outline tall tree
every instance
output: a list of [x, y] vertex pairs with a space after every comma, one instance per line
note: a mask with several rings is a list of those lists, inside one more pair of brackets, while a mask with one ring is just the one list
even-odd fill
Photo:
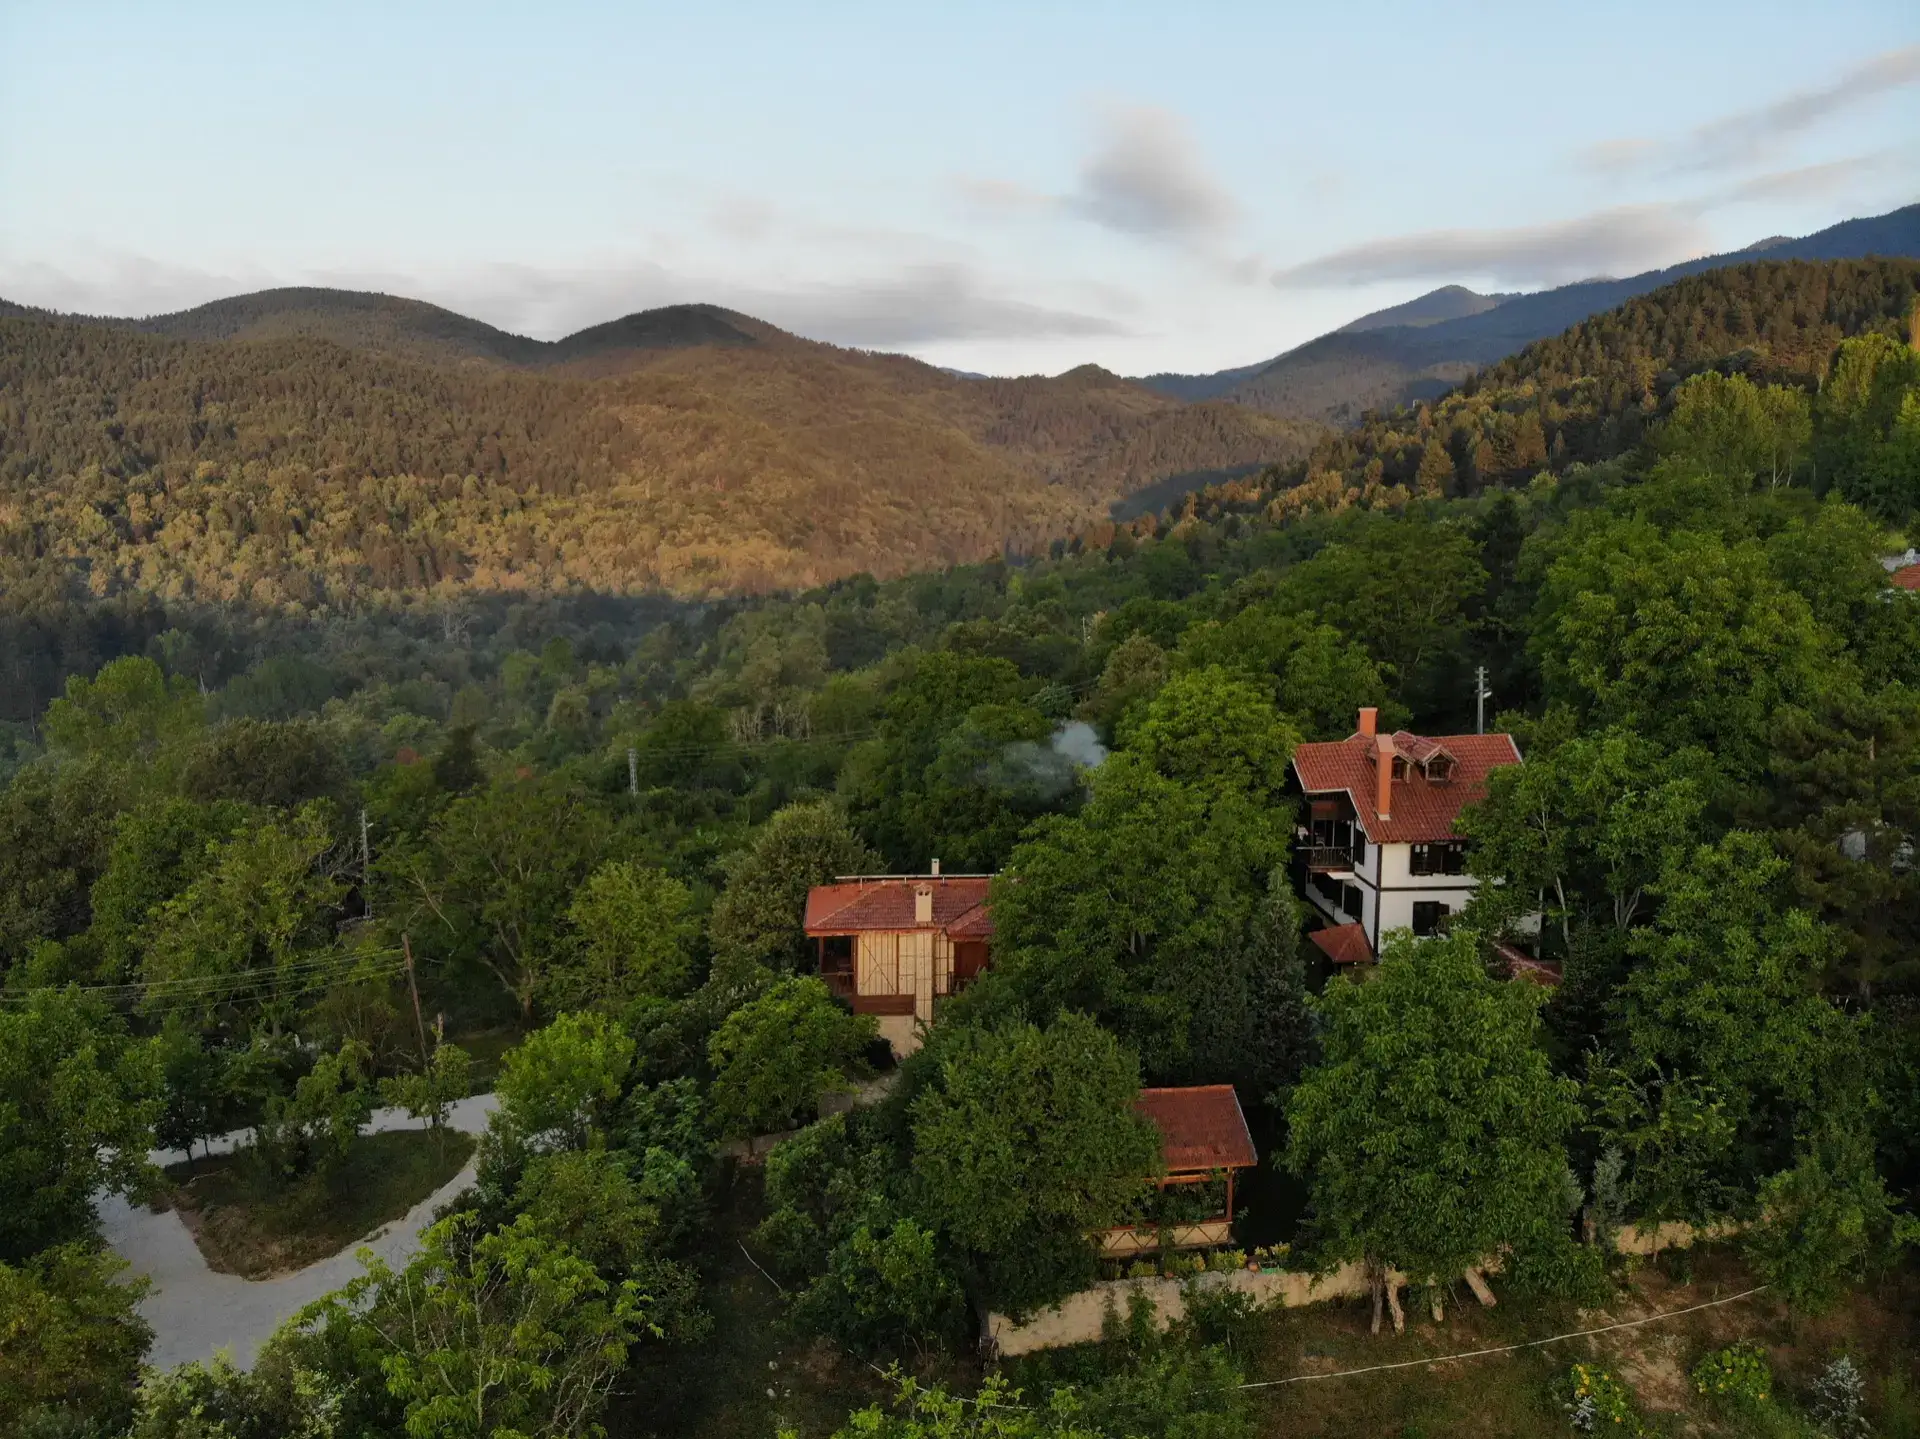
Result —
[[935, 1226], [964, 1254], [983, 1298], [1000, 1309], [1019, 1312], [1051, 1302], [1092, 1276], [1090, 1232], [1113, 1225], [1160, 1167], [1157, 1131], [1133, 1108], [1139, 1087], [1137, 1063], [1112, 1036], [1084, 1016], [1064, 1013], [1046, 1026], [967, 1027], [937, 1037], [924, 1064], [925, 1084], [912, 1103], [912, 1209]]
[[1315, 1233], [1325, 1260], [1364, 1260], [1376, 1280], [1374, 1325], [1378, 1331], [1384, 1269], [1395, 1267], [1417, 1282], [1440, 1286], [1505, 1248], [1537, 1249], [1566, 1239], [1571, 1208], [1565, 1141], [1578, 1117], [1577, 1085], [1553, 1074], [1538, 1042], [1540, 990], [1525, 983], [1488, 979], [1479, 959], [1477, 935], [1464, 930], [1443, 939], [1420, 940], [1398, 933], [1364, 982], [1337, 977], [1314, 1003], [1324, 1058], [1303, 1077], [1287, 1105], [1289, 1139], [1285, 1162], [1310, 1188]]

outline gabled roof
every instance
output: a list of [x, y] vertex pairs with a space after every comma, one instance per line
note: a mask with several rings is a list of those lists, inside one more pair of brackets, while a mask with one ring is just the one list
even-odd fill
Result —
[[1536, 959], [1514, 946], [1503, 941], [1494, 941], [1492, 947], [1496, 954], [1506, 965], [1509, 979], [1524, 979], [1545, 988], [1557, 988], [1563, 980], [1563, 971], [1560, 964]]
[[1230, 1084], [1192, 1087], [1141, 1089], [1135, 1105], [1137, 1111], [1149, 1118], [1161, 1132], [1163, 1164], [1170, 1175], [1253, 1167], [1259, 1160], [1235, 1090]]
[[[803, 924], [808, 936], [839, 935], [868, 931], [945, 930], [954, 938], [988, 938], [993, 932], [990, 912], [986, 906], [990, 878], [983, 876], [888, 876], [845, 879], [810, 889]], [[933, 918], [931, 924], [917, 924], [915, 894], [923, 886], [933, 891]]]
[[1371, 964], [1374, 958], [1364, 926], [1358, 922], [1325, 927], [1311, 932], [1306, 937], [1336, 964]]
[[1920, 564], [1912, 564], [1893, 571], [1890, 576], [1890, 583], [1895, 587], [1907, 590], [1920, 591]]
[[[1455, 823], [1462, 809], [1484, 797], [1487, 774], [1500, 766], [1522, 762], [1518, 749], [1510, 734], [1421, 737], [1402, 731], [1390, 736], [1393, 750], [1409, 761], [1407, 776], [1393, 781], [1390, 817], [1384, 819], [1375, 812], [1376, 776], [1373, 758], [1378, 738], [1357, 733], [1342, 741], [1305, 743], [1297, 747], [1292, 763], [1303, 791], [1309, 795], [1347, 793], [1360, 825], [1372, 842], [1381, 844], [1438, 842], [1453, 837]], [[1453, 777], [1443, 784], [1429, 781], [1418, 765], [1441, 749], [1455, 761]]]

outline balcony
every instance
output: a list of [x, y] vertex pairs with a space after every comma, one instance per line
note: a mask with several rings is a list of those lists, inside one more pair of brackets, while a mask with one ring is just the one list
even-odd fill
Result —
[[1358, 865], [1358, 855], [1355, 847], [1346, 845], [1302, 845], [1295, 851], [1310, 873], [1334, 875], [1352, 873]]

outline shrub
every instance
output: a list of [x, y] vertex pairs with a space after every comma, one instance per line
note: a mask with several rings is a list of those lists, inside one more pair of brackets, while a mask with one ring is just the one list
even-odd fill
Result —
[[1738, 1406], [1760, 1406], [1770, 1403], [1773, 1384], [1770, 1367], [1764, 1353], [1757, 1344], [1742, 1341], [1708, 1355], [1695, 1366], [1691, 1376], [1698, 1392], [1711, 1398]]
[[1865, 1380], [1858, 1367], [1849, 1356], [1840, 1355], [1827, 1366], [1813, 1387], [1812, 1414], [1822, 1432], [1834, 1439], [1865, 1439], [1873, 1432], [1864, 1414], [1866, 1393]]
[[1565, 1381], [1566, 1393], [1562, 1402], [1574, 1430], [1580, 1433], [1642, 1435], [1647, 1432], [1632, 1404], [1630, 1394], [1622, 1382], [1606, 1370], [1594, 1365], [1575, 1363], [1570, 1369]]

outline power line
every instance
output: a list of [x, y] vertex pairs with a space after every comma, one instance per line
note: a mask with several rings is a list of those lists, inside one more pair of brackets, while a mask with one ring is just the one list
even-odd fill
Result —
[[1638, 1319], [1511, 1344], [1440, 1356], [1412, 1359], [1335, 1372], [1299, 1374], [1282, 1379], [1244, 1383], [1233, 1387], [1240, 1390], [1264, 1389], [1317, 1380], [1334, 1379], [1412, 1367], [1426, 1366], [1517, 1351], [1637, 1327], [1736, 1302], [1768, 1289], [1770, 1285], [1763, 1284], [1734, 1295]]

